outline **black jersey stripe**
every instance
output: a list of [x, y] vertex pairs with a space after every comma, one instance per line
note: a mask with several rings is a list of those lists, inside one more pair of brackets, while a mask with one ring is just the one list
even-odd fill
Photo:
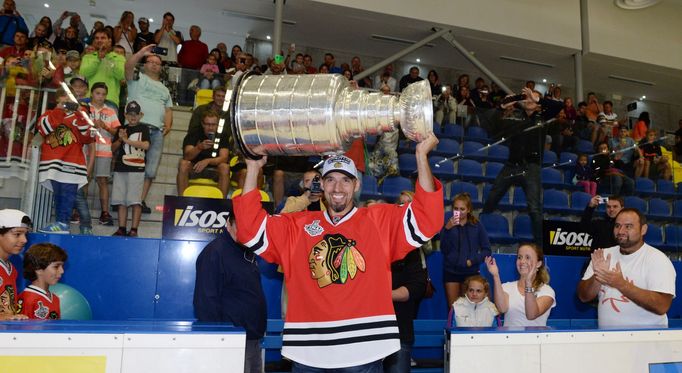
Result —
[[318, 327], [296, 328], [283, 328], [283, 334], [297, 335], [318, 334], [329, 334], [353, 331], [356, 331], [389, 327], [397, 327], [397, 321], [393, 320], [384, 321], [346, 325], [334, 327]]
[[322, 346], [345, 345], [356, 343], [375, 341], [384, 340], [399, 339], [399, 333], [386, 333], [384, 334], [366, 335], [353, 337], [325, 340], [283, 340], [283, 346]]
[[416, 233], [416, 227], [414, 226], [412, 212], [411, 208], [407, 209], [406, 219], [407, 225], [412, 239], [416, 242], [420, 243], [421, 245], [425, 244], [428, 240], [421, 237]]

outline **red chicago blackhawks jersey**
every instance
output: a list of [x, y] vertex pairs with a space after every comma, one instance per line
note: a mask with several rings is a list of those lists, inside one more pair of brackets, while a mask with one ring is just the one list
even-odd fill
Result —
[[5, 313], [16, 313], [16, 288], [17, 272], [11, 262], [0, 260], [0, 312]]
[[21, 313], [32, 319], [60, 319], [60, 301], [59, 297], [38, 287], [30, 284], [19, 296], [18, 302]]
[[270, 216], [260, 207], [260, 193], [253, 191], [232, 200], [238, 228], [238, 240], [268, 261], [282, 265], [289, 299], [283, 335], [283, 355], [299, 363], [315, 367], [338, 368], [359, 365], [378, 360], [399, 350], [399, 333], [391, 297], [391, 262], [401, 259], [411, 250], [422, 245], [440, 230], [442, 225], [443, 197], [441, 184], [436, 180], [437, 191], [431, 193], [425, 192], [418, 184], [413, 202], [404, 206], [382, 204], [364, 208], [354, 208], [338, 221], [333, 221], [326, 211], [310, 211]]

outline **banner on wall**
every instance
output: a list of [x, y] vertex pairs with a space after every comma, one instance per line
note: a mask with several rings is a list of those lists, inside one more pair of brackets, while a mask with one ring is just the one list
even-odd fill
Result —
[[[170, 196], [166, 195], [164, 201], [162, 228], [162, 238], [167, 239], [201, 241], [209, 241], [224, 233], [228, 218], [232, 211], [232, 200], [194, 197]], [[262, 202], [263, 206], [270, 214], [273, 209], [272, 202]]]
[[578, 222], [562, 221], [546, 221], [543, 222], [543, 248], [544, 254], [549, 255], [578, 256], [589, 256], [591, 252], [592, 237], [588, 233], [583, 231]]

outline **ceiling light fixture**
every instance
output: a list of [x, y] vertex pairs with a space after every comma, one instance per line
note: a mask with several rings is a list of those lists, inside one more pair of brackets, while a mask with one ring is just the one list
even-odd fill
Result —
[[502, 60], [513, 62], [528, 64], [538, 66], [550, 68], [554, 68], [556, 66], [555, 65], [544, 62], [525, 59], [507, 56], [500, 56], [499, 58]]
[[[258, 14], [247, 13], [229, 10], [223, 10], [222, 13], [223, 16], [228, 16], [247, 19], [260, 21], [275, 22], [273, 17], [258, 15]], [[292, 20], [283, 19], [282, 22], [283, 24], [292, 26], [297, 24], [297, 22]]]
[[[417, 43], [417, 41], [415, 40], [407, 39], [391, 36], [375, 34], [370, 35], [370, 39], [380, 41], [385, 41], [397, 43], [401, 44], [410, 45]], [[430, 48], [436, 47], [435, 46], [435, 44], [431, 43], [427, 43], [423, 45]]]
[[660, 0], [615, 0], [614, 3], [617, 7], [627, 10], [637, 10], [642, 9], [653, 6], [660, 2]]
[[420, 58], [417, 58], [416, 61], [418, 63], [422, 62], [421, 61]]
[[547, 79], [543, 78], [542, 81], [544, 83], [548, 82], [547, 81]]
[[271, 36], [270, 35], [266, 35], [266, 39], [269, 40], [271, 40]]
[[656, 84], [653, 82], [647, 81], [633, 78], [615, 75], [609, 75], [608, 78], [611, 79], [624, 81], [628, 82], [633, 83], [650, 86], [654, 86]]
[[50, 6], [50, 4], [48, 3], [44, 3], [44, 7], [47, 8], [51, 7]]

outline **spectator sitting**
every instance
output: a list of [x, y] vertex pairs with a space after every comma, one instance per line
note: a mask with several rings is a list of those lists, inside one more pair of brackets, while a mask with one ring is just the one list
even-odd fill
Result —
[[319, 67], [318, 72], [316, 73], [323, 74], [330, 74], [329, 69], [326, 64], [321, 64]]
[[16, 303], [17, 289], [16, 281], [18, 272], [10, 260], [11, 255], [19, 255], [23, 249], [27, 241], [27, 235], [31, 228], [31, 221], [29, 217], [21, 211], [13, 209], [0, 209], [0, 260], [2, 264], [0, 267], [0, 320], [13, 320], [26, 319], [26, 316], [18, 313], [18, 307]]
[[19, 295], [18, 302], [22, 314], [26, 316], [30, 319], [37, 319], [41, 320], [52, 319], [61, 319], [60, 298], [49, 290], [50, 286], [54, 286], [58, 283], [64, 272], [64, 264], [68, 257], [66, 252], [59, 246], [49, 243], [39, 243], [31, 246], [24, 255], [23, 266], [23, 276], [32, 283]]
[[464, 291], [464, 295], [461, 296], [451, 305], [455, 321], [457, 327], [489, 327], [494, 325], [495, 319], [499, 312], [493, 303], [488, 299], [489, 291], [489, 283], [482, 275], [474, 275], [466, 278], [463, 284]]
[[435, 124], [441, 126], [441, 129], [447, 123], [452, 125], [456, 124], [457, 106], [457, 101], [452, 95], [452, 89], [450, 85], [445, 85], [440, 93], [433, 97], [436, 97], [434, 105], [435, 107], [434, 120], [435, 118]]
[[[354, 76], [364, 71], [364, 67], [362, 66], [360, 58], [355, 55], [351, 60], [351, 74]], [[369, 77], [365, 77], [357, 82], [359, 87], [368, 88], [372, 88], [372, 82]]]
[[[178, 169], [177, 182], [177, 186], [178, 194], [181, 195], [188, 185], [189, 179], [199, 177], [204, 178], [217, 179], [219, 188], [226, 197], [229, 185], [229, 152], [226, 142], [215, 137], [218, 126], [219, 116], [217, 112], [210, 110], [204, 113], [202, 117], [202, 125], [203, 131], [195, 131], [187, 134], [183, 141], [183, 157], [180, 161]], [[217, 141], [218, 147], [213, 146]]]
[[614, 162], [611, 158], [612, 154], [607, 143], [603, 142], [597, 146], [598, 152], [592, 159], [592, 169], [596, 171], [598, 186], [598, 193], [602, 193], [624, 195], [632, 195], [634, 192], [634, 181], [630, 178], [626, 176], [622, 170], [617, 168]]
[[213, 54], [209, 54], [206, 60], [206, 63], [201, 66], [200, 72], [203, 76], [200, 81], [199, 85], [201, 89], [215, 89], [222, 84], [219, 78], [219, 68], [217, 64], [216, 58]]
[[219, 67], [221, 67], [221, 72], [223, 72], [227, 69], [231, 68], [233, 64], [227, 52], [227, 47], [225, 43], [221, 42], [216, 45], [216, 47], [209, 52], [212, 53], [217, 49], [220, 55], [216, 57], [219, 62]]
[[[585, 208], [580, 221], [580, 229], [590, 234], [592, 238], [592, 249], [611, 247], [617, 244], [613, 235], [613, 230], [615, 218], [624, 206], [624, 199], [619, 196], [613, 195], [607, 198], [595, 195], [591, 199]], [[606, 203], [605, 211], [606, 215], [604, 219], [594, 219], [593, 216], [595, 210], [600, 203]]]
[[114, 26], [113, 39], [113, 43], [122, 46], [126, 57], [131, 56], [134, 51], [133, 45], [137, 36], [137, 30], [134, 24], [135, 22], [135, 17], [132, 11], [124, 11], [121, 16], [118, 25]]
[[585, 154], [579, 154], [576, 162], [574, 181], [575, 185], [583, 186], [586, 193], [590, 194], [592, 196], [596, 195], [597, 184], [594, 180], [595, 178], [594, 173], [592, 169], [588, 163], [588, 156]]
[[401, 92], [410, 84], [423, 80], [424, 79], [419, 76], [419, 68], [415, 66], [413, 66], [409, 69], [409, 73], [401, 78], [399, 84], [399, 91]]
[[7, 59], [10, 55], [21, 59], [25, 57], [26, 52], [30, 50], [28, 43], [28, 32], [22, 29], [18, 29], [14, 34], [13, 41], [12, 45], [8, 45], [0, 50], [0, 55], [3, 59]]
[[45, 187], [53, 192], [56, 215], [56, 221], [40, 230], [44, 233], [68, 234], [70, 217], [74, 206], [78, 189], [87, 183], [87, 167], [84, 153], [82, 149], [83, 145], [95, 141], [95, 133], [85, 119], [79, 108], [66, 106], [67, 96], [65, 90], [59, 89], [56, 94], [57, 105], [55, 109], [46, 111], [37, 121], [37, 127], [44, 140], [41, 146], [41, 151], [39, 167], [39, 182]]
[[[224, 74], [226, 70], [225, 65], [225, 60], [220, 50], [216, 48], [213, 48], [209, 53], [209, 55], [213, 55], [216, 59], [216, 64], [218, 65], [219, 71], [220, 74]], [[229, 61], [229, 59], [226, 60]]]
[[504, 326], [546, 326], [551, 309], [556, 306], [555, 293], [549, 284], [549, 276], [544, 261], [544, 256], [541, 248], [532, 242], [519, 245], [516, 262], [516, 267], [519, 274], [519, 280], [502, 284], [498, 267], [493, 257], [487, 257], [485, 261], [488, 270], [494, 281], [494, 295], [495, 305], [500, 312], [505, 314]]
[[593, 128], [594, 124], [587, 118], [587, 103], [583, 101], [578, 103], [578, 108], [576, 113], [574, 132], [578, 135], [580, 139], [591, 141], [592, 126]]
[[591, 255], [591, 261], [577, 288], [578, 297], [583, 302], [589, 302], [598, 297], [598, 328], [613, 327], [629, 328], [636, 327], [668, 327], [667, 313], [675, 296], [676, 271], [667, 255], [643, 241], [648, 229], [645, 216], [637, 209], [625, 208], [617, 215], [612, 233], [617, 242], [616, 246], [595, 250]]
[[[140, 106], [136, 101], [131, 101], [126, 106], [125, 115], [127, 124], [119, 128], [112, 144], [112, 150], [115, 154], [115, 161], [112, 200], [111, 205], [118, 205], [118, 229], [113, 235], [120, 236], [129, 236], [134, 237], [138, 236], [138, 231], [142, 210], [141, 199], [144, 182], [145, 160], [146, 151], [150, 146], [149, 133], [149, 127], [140, 123], [143, 116]], [[131, 229], [127, 232], [127, 212], [130, 205], [132, 209], [132, 216]]]
[[[672, 170], [667, 157], [662, 155], [661, 147], [657, 142], [657, 135], [656, 130], [651, 129], [646, 132], [646, 140], [642, 140], [639, 145], [639, 150], [643, 160], [643, 166], [642, 177], [655, 179], [657, 177], [664, 180], [672, 180]], [[651, 173], [650, 170], [652, 166], [654, 166], [655, 174]]]
[[577, 112], [575, 107], [574, 107], [572, 98], [568, 97], [567, 97], [563, 99], [564, 103], [564, 110], [566, 117], [567, 120], [571, 121], [575, 121], [577, 117]]
[[552, 133], [552, 139], [551, 150], [558, 154], [565, 152], [574, 152], [579, 138], [574, 133], [574, 124], [566, 119], [565, 111], [561, 110], [556, 118], [559, 123], [559, 126], [555, 126], [548, 131]]
[[2, 10], [0, 13], [0, 29], [3, 30], [0, 36], [0, 45], [9, 46], [15, 45], [15, 32], [21, 30], [28, 38], [28, 28], [22, 16], [16, 9], [16, 4], [14, 0], [4, 0]]
[[639, 152], [636, 152], [635, 141], [629, 136], [629, 132], [626, 126], [622, 125], [619, 129], [618, 138], [612, 138], [609, 143], [610, 147], [614, 152], [614, 163], [616, 167], [622, 169], [626, 174], [640, 176], [643, 170], [643, 159], [639, 156]]
[[[209, 53], [208, 46], [203, 42], [199, 40], [201, 36], [202, 31], [200, 27], [196, 25], [192, 25], [189, 30], [190, 40], [186, 40], [182, 42], [182, 47], [177, 57], [180, 66], [187, 69], [197, 70], [201, 69], [203, 75]], [[216, 66], [215, 72], [218, 73], [217, 64], [218, 59], [212, 62], [207, 63]]]
[[224, 140], [227, 144], [231, 143], [230, 139], [231, 135], [231, 128], [229, 125], [229, 114], [227, 111], [223, 111], [223, 107], [226, 93], [224, 86], [217, 86], [212, 93], [212, 102], [198, 106], [193, 110], [188, 127], [187, 134], [197, 131], [202, 131], [202, 118], [204, 113], [208, 111], [213, 111], [219, 114], [221, 119], [225, 119], [225, 123], [222, 134]]
[[494, 103], [491, 96], [489, 87], [487, 85], [483, 85], [479, 91], [478, 89], [478, 103], [475, 99], [474, 101], [479, 108], [484, 109], [491, 109], [495, 107]]

